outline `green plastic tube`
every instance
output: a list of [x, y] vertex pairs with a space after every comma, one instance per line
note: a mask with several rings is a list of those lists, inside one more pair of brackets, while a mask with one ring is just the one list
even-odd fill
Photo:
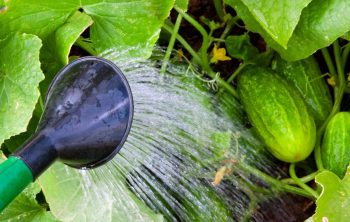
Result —
[[26, 186], [30, 184], [33, 180], [33, 176], [30, 169], [28, 167], [22, 160], [14, 156], [10, 156], [7, 160], [0, 164], [0, 212], [2, 212], [4, 208], [16, 198], [16, 196], [22, 192]]

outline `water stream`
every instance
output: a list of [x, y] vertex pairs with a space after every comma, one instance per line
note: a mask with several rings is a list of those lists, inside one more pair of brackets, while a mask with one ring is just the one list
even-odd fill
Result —
[[[276, 197], [272, 199], [258, 193], [254, 188], [253, 184], [266, 185], [246, 172], [234, 168], [235, 162], [240, 161], [275, 176], [284, 174], [270, 155], [265, 152], [263, 147], [250, 130], [241, 107], [231, 95], [222, 92], [217, 95], [212, 94], [206, 83], [202, 82], [187, 70], [187, 65], [169, 65], [168, 72], [165, 76], [159, 73], [159, 64], [155, 61], [120, 61], [121, 54], [110, 51], [103, 56], [116, 62], [127, 78], [133, 93], [135, 110], [133, 123], [130, 134], [122, 150], [114, 159], [104, 166], [88, 171], [77, 171], [58, 163], [39, 179], [54, 216], [64, 221], [159, 221], [163, 220], [170, 221], [239, 221], [246, 215], [251, 215], [253, 221], [266, 221], [270, 218], [282, 221], [292, 221], [294, 216], [291, 206], [293, 199], [288, 197]], [[224, 166], [233, 166], [228, 171], [219, 185], [215, 186], [212, 183], [218, 170]], [[254, 201], [263, 201], [263, 204], [253, 205]]]

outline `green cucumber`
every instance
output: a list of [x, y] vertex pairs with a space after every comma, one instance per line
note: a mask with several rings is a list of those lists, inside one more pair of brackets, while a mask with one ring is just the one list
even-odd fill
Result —
[[340, 112], [335, 115], [330, 121], [327, 126], [325, 132], [323, 139], [321, 151], [322, 159], [325, 168], [335, 173], [341, 178], [345, 175], [347, 167], [350, 161], [350, 113], [346, 112]]
[[290, 85], [286, 80], [282, 78], [272, 70], [251, 65], [244, 68], [241, 73], [238, 82], [238, 91], [242, 103], [248, 116], [250, 121], [271, 153], [277, 158], [286, 162], [297, 162], [306, 159], [314, 148], [316, 136], [316, 130], [315, 123], [302, 97], [295, 87]]
[[317, 62], [313, 56], [310, 56], [309, 58], [293, 62], [286, 61], [279, 57], [276, 59], [275, 68], [277, 73], [281, 76], [286, 79], [296, 87], [301, 94], [305, 101], [308, 107], [311, 114], [313, 115], [316, 125], [319, 126], [325, 121], [332, 109], [333, 105], [331, 96], [326, 82], [323, 77]]

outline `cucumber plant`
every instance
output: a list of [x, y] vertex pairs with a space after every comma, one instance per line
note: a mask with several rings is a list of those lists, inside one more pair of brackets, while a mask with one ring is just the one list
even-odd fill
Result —
[[[348, 113], [337, 114], [341, 109], [344, 93], [348, 92], [349, 79], [346, 73], [350, 48], [348, 34], [344, 34], [350, 31], [350, 7], [344, 5], [342, 0], [336, 0], [328, 2], [322, 2], [315, 0], [298, 0], [291, 5], [290, 1], [282, 1], [267, 8], [265, 7], [271, 3], [267, 1], [233, 0], [215, 1], [215, 6], [223, 28], [221, 35], [215, 35], [213, 30], [209, 28], [209, 32], [185, 12], [178, 10], [179, 16], [183, 17], [199, 31], [203, 38], [202, 46], [198, 52], [193, 49], [171, 24], [164, 26], [166, 30], [172, 33], [192, 57], [192, 63], [199, 65], [206, 74], [214, 79], [221, 88], [226, 88], [243, 103], [251, 123], [273, 155], [282, 161], [291, 162], [289, 170], [290, 178], [285, 178], [281, 180], [272, 177], [256, 169], [241, 165], [239, 160], [235, 160], [235, 167], [242, 168], [273, 186], [285, 191], [309, 197], [316, 201], [317, 206], [314, 220], [350, 220], [350, 215], [329, 214], [325, 209], [325, 205], [335, 200], [340, 205], [349, 207], [348, 202], [338, 198], [337, 192], [345, 186], [348, 179], [346, 174], [343, 180], [344, 186], [330, 187], [329, 182], [325, 176], [335, 173], [340, 177], [344, 176], [349, 161], [345, 145], [349, 138], [347, 126], [344, 119]], [[218, 46], [224, 41], [230, 56], [239, 60], [241, 64], [225, 82], [215, 74], [215, 67], [208, 63], [210, 43], [217, 42]], [[257, 50], [251, 43], [249, 36], [250, 32], [258, 33], [266, 41], [266, 51]], [[299, 138], [305, 151], [302, 159], [291, 158], [299, 147], [294, 145]], [[302, 121], [312, 133], [299, 133], [296, 139], [288, 138], [288, 133], [293, 138], [294, 133], [303, 130]], [[230, 35], [233, 28], [241, 29], [244, 24], [247, 31], [241, 35]], [[286, 114], [291, 110], [297, 110], [306, 113], [302, 118]], [[313, 185], [311, 181], [321, 185], [327, 196]], [[311, 157], [299, 164], [298, 160], [305, 159], [313, 150], [314, 156], [313, 161]], [[314, 171], [299, 172], [298, 169], [305, 168], [305, 164]], [[238, 94], [235, 88], [226, 84], [234, 82], [233, 86], [238, 83]], [[233, 8], [237, 14], [228, 13], [229, 6]], [[255, 68], [244, 69], [251, 64], [255, 64]], [[298, 100], [291, 105], [285, 101]], [[317, 51], [317, 62], [312, 55]], [[294, 91], [283, 98], [287, 91]], [[309, 123], [315, 121], [316, 128]], [[295, 149], [288, 149], [292, 143]], [[271, 59], [275, 53], [275, 58], [271, 64]], [[269, 71], [269, 66], [277, 73]], [[329, 17], [336, 18], [330, 22]], [[317, 164], [313, 169], [313, 162]], [[323, 69], [321, 74], [320, 63]], [[307, 107], [307, 113], [303, 102]], [[293, 126], [292, 122], [297, 123]]]
[[315, 144], [316, 134], [316, 128], [314, 120], [309, 111], [304, 101], [299, 92], [285, 80], [281, 78], [274, 72], [268, 69], [250, 65], [244, 68], [239, 76], [238, 87], [240, 98], [248, 115], [250, 121], [259, 134], [271, 153], [280, 160], [291, 163], [299, 162], [307, 158], [312, 151]]
[[286, 79], [295, 86], [302, 96], [306, 103], [308, 107], [310, 112], [313, 116], [317, 126], [321, 125], [325, 121], [332, 109], [333, 104], [331, 96], [326, 82], [322, 75], [321, 71], [315, 58], [311, 56], [305, 59], [292, 62], [287, 62], [277, 55], [274, 66], [277, 73]]
[[350, 131], [350, 112], [339, 112], [330, 120], [326, 128], [322, 143], [322, 147], [321, 152], [322, 156], [322, 160], [325, 168], [333, 172], [340, 178], [344, 177], [348, 166], [350, 161], [350, 151], [349, 147]]
[[[43, 101], [47, 87], [56, 72], [67, 63], [72, 53], [72, 44], [91, 55], [96, 55], [111, 49], [128, 52], [126, 58], [149, 58], [162, 30], [171, 34], [161, 69], [165, 73], [176, 41], [185, 49], [187, 56], [178, 53], [188, 64], [190, 70], [200, 79], [216, 89], [218, 98], [225, 89], [235, 100], [239, 100], [244, 106], [252, 124], [270, 151], [279, 159], [290, 163], [288, 178], [276, 178], [258, 169], [244, 164], [238, 159], [221, 161], [227, 175], [220, 175], [221, 180], [231, 176], [243, 181], [244, 177], [233, 175], [234, 169], [241, 169], [265, 182], [268, 187], [254, 184], [255, 192], [268, 193], [270, 188], [283, 192], [288, 192], [316, 200], [317, 206], [313, 221], [349, 221], [350, 217], [343, 209], [349, 209], [350, 177], [346, 167], [349, 163], [345, 145], [348, 140], [348, 110], [341, 108], [344, 94], [349, 92], [348, 61], [350, 50], [349, 36], [350, 28], [350, 5], [344, 0], [321, 1], [317, 0], [283, 0], [275, 4], [267, 0], [256, 1], [248, 0], [212, 0], [216, 13], [215, 19], [196, 19], [187, 12], [188, 0], [147, 0], [125, 2], [119, 0], [103, 1], [99, 0], [83, 1], [65, 0], [58, 2], [42, 0], [0, 1], [0, 84], [2, 88], [0, 100], [0, 127], [2, 148], [1, 159], [5, 158], [3, 153], [8, 155], [34, 132], [42, 111]], [[33, 204], [24, 208], [24, 212], [36, 212], [28, 215], [35, 219], [45, 217], [46, 221], [57, 220], [51, 212], [57, 210], [57, 199], [47, 203], [43, 200], [38, 202], [35, 198], [41, 188], [37, 184], [20, 198]], [[183, 21], [188, 23], [202, 36], [199, 50], [180, 34]], [[158, 214], [151, 212], [141, 201], [134, 201], [145, 220], [159, 220]], [[229, 74], [220, 73], [218, 67], [222, 64], [233, 64], [236, 68]], [[330, 203], [338, 206], [335, 214], [326, 209]], [[174, 23], [168, 18], [172, 8], [176, 18]], [[252, 108], [253, 98], [260, 98], [260, 103]], [[262, 126], [267, 117], [272, 124], [268, 126]], [[97, 216], [91, 213], [84, 216], [97, 220]], [[313, 151], [314, 156], [301, 162], [297, 162], [306, 158]], [[48, 194], [55, 194], [44, 186], [43, 190]], [[266, 127], [273, 127], [273, 133], [267, 133]], [[321, 185], [323, 190], [318, 189], [312, 181]], [[249, 214], [255, 210], [252, 204], [249, 208]], [[7, 218], [1, 214], [0, 219], [12, 219], [11, 215]], [[115, 208], [105, 213], [114, 214]], [[275, 99], [269, 97], [268, 93], [274, 94]], [[312, 58], [316, 52], [317, 62]], [[326, 86], [325, 78], [331, 83]], [[252, 82], [255, 87], [247, 88]], [[278, 140], [278, 146], [271, 142]], [[45, 80], [39, 83], [45, 75]], [[80, 183], [78, 179], [72, 182]]]

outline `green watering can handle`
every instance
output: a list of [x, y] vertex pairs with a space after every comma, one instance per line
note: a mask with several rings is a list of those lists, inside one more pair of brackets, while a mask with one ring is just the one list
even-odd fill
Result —
[[33, 176], [30, 169], [28, 167], [22, 160], [14, 156], [10, 156], [7, 160], [0, 164], [0, 212], [19, 194], [23, 191], [26, 186], [30, 184], [33, 180]]

